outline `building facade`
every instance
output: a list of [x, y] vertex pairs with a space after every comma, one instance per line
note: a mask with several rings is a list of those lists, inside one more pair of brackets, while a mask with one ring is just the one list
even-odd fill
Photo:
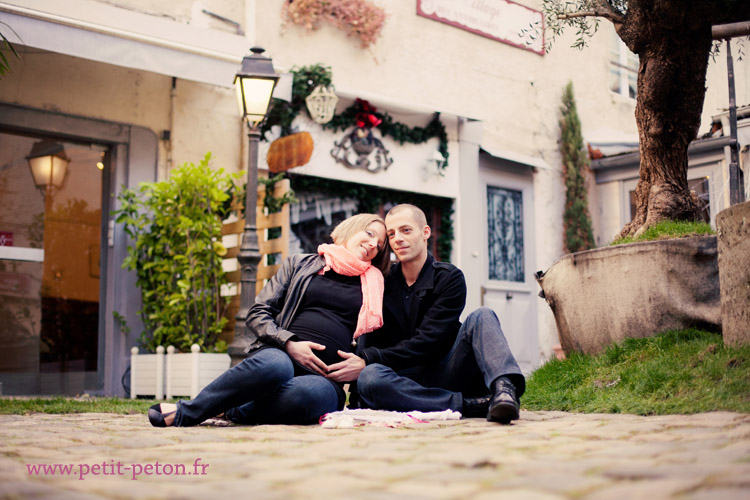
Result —
[[[562, 254], [563, 183], [558, 142], [560, 100], [564, 86], [572, 80], [586, 140], [597, 149], [637, 145], [633, 93], [634, 59], [624, 51], [610, 26], [604, 25], [584, 51], [569, 48], [573, 37], [561, 37], [545, 55], [538, 40], [519, 35], [539, 14], [541, 2], [534, 0], [506, 1], [372, 0], [387, 12], [381, 35], [369, 48], [330, 23], [313, 30], [285, 21], [282, 12], [287, 0], [180, 0], [169, 2], [142, 0], [96, 1], [0, 0], [0, 31], [16, 46], [21, 59], [10, 58], [11, 71], [0, 79], [0, 240], [0, 311], [8, 319], [0, 329], [0, 380], [5, 394], [72, 393], [122, 394], [129, 353], [140, 333], [139, 298], [134, 276], [121, 269], [128, 241], [112, 216], [120, 186], [135, 187], [139, 182], [165, 179], [176, 165], [198, 161], [210, 150], [214, 166], [237, 172], [246, 168], [247, 140], [232, 88], [233, 77], [250, 46], [262, 46], [280, 73], [317, 63], [330, 67], [341, 111], [360, 98], [409, 127], [423, 127], [438, 113], [447, 133], [448, 165], [441, 174], [433, 163], [439, 140], [402, 144], [375, 131], [393, 162], [384, 170], [349, 168], [330, 154], [348, 131], [331, 132], [301, 113], [294, 126], [313, 135], [314, 151], [309, 163], [292, 171], [296, 176], [340, 182], [449, 201], [454, 235], [449, 260], [464, 270], [468, 287], [467, 313], [483, 304], [497, 311], [513, 350], [527, 373], [551, 356], [558, 339], [552, 315], [538, 295], [533, 273], [547, 268]], [[592, 182], [591, 210], [598, 243], [605, 244], [621, 226], [624, 187], [610, 188]], [[325, 193], [303, 192], [292, 210], [293, 225], [319, 220], [325, 225], [359, 208], [356, 199], [338, 199]], [[35, 183], [26, 160], [36, 144], [47, 141], [62, 146], [70, 163], [62, 185]], [[719, 57], [709, 70], [704, 129], [726, 106], [726, 72]], [[738, 66], [737, 102], [750, 102], [747, 62]], [[260, 165], [264, 166], [268, 143], [262, 143]], [[120, 317], [132, 328], [124, 333]]]

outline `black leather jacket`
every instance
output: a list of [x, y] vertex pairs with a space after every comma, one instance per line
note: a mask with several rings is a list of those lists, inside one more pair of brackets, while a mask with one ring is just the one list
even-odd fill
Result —
[[246, 354], [267, 346], [277, 347], [283, 350], [286, 342], [295, 335], [286, 329], [291, 323], [301, 300], [312, 277], [324, 267], [325, 261], [323, 257], [317, 254], [296, 254], [287, 258], [276, 273], [263, 288], [256, 298], [248, 313], [246, 324], [249, 330], [250, 344], [246, 350]]

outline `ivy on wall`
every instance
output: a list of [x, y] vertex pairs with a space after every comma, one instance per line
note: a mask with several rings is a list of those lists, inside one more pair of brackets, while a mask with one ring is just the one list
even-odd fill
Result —
[[454, 234], [452, 217], [454, 212], [452, 199], [389, 189], [361, 184], [297, 174], [286, 172], [294, 192], [317, 192], [325, 195], [342, 199], [353, 199], [358, 201], [358, 211], [368, 213], [381, 213], [384, 207], [389, 204], [409, 203], [418, 206], [424, 211], [433, 230], [433, 237], [436, 238], [434, 249], [435, 256], [439, 261], [450, 262]]

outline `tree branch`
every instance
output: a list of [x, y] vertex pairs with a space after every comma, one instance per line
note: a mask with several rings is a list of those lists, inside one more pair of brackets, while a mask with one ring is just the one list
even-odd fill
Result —
[[616, 10], [604, 0], [596, 0], [594, 10], [588, 11], [568, 13], [566, 14], [558, 14], [557, 19], [562, 20], [586, 17], [600, 17], [608, 20], [615, 24], [623, 24], [625, 20], [625, 16]]
[[558, 20], [564, 20], [576, 18], [589, 17], [600, 17], [608, 20], [615, 24], [622, 24], [624, 21], [624, 16], [614, 12], [610, 11], [602, 11], [597, 10], [593, 11], [578, 12], [567, 14], [558, 14], [557, 17]]

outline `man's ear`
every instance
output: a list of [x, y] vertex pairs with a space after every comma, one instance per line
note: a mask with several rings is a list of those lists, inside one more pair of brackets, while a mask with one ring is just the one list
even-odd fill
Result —
[[430, 238], [431, 234], [431, 230], [430, 226], [426, 225], [425, 225], [422, 230], [424, 239], [426, 241]]

